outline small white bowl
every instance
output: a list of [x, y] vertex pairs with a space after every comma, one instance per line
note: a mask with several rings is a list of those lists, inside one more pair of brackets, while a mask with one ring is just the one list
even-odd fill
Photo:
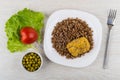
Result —
[[23, 56], [22, 57], [21, 64], [24, 69], [29, 72], [31, 71], [26, 70], [23, 65], [22, 63], [23, 57], [27, 54], [31, 52], [33, 52], [39, 55], [39, 56], [41, 60], [41, 64], [39, 68], [36, 70], [32, 72], [35, 72], [41, 69], [41, 68], [43, 64], [43, 59], [40, 53], [36, 51], [33, 49], [27, 49], [29, 50], [25, 51]]

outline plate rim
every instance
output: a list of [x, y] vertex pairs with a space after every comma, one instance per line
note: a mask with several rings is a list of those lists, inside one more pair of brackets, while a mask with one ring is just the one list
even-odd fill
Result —
[[[102, 25], [99, 19], [95, 16], [90, 13], [83, 11], [75, 9], [59, 9], [61, 10], [57, 10], [52, 13], [49, 17], [45, 26], [44, 37], [43, 46], [44, 52], [48, 59], [55, 63], [65, 66], [71, 67], [78, 68], [86, 67], [93, 63], [96, 59], [99, 53], [102, 41]], [[88, 64], [83, 66], [73, 66], [59, 63], [55, 61], [48, 56], [46, 52], [45, 45], [46, 32], [47, 33], [46, 31], [49, 31], [45, 29], [47, 29], [48, 22], [51, 17], [52, 16], [56, 13], [60, 12], [61, 11], [76, 11], [84, 13], [90, 15], [96, 19], [97, 19], [97, 22], [98, 20], [100, 27], [101, 25], [100, 32], [101, 32], [100, 37], [101, 40], [99, 40], [99, 45], [97, 50], [96, 57], [95, 56], [94, 60], [91, 60], [93, 61]], [[62, 57], [64, 57], [63, 55]]]

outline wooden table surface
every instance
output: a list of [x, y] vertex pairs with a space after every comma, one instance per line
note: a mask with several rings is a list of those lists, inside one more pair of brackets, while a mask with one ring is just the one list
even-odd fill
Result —
[[[70, 0], [0, 0], [0, 80], [120, 80], [120, 0], [72, 0], [74, 1]], [[102, 25], [103, 30], [102, 35], [102, 42], [100, 51], [98, 56], [94, 63], [87, 67], [83, 68], [72, 68], [59, 65], [52, 62], [47, 59], [43, 53], [44, 60], [44, 64], [41, 70], [31, 73], [24, 70], [21, 66], [21, 59], [24, 54], [24, 53], [11, 54], [7, 49], [3, 49], [3, 47], [6, 47], [7, 38], [4, 31], [5, 23], [8, 18], [13, 14], [22, 9], [26, 7], [29, 8], [33, 10], [40, 11], [44, 12], [46, 16], [46, 21], [50, 14], [57, 10], [62, 9], [69, 9], [67, 8], [73, 9], [77, 9], [79, 10], [88, 12], [96, 16], [100, 21]], [[107, 32], [108, 29], [106, 24], [107, 14], [107, 13], [110, 8], [113, 9], [117, 9], [117, 17], [115, 21], [115, 25], [112, 29], [111, 33], [109, 49], [109, 60], [108, 69], [104, 69], [102, 68], [104, 52], [105, 51], [105, 47]]]

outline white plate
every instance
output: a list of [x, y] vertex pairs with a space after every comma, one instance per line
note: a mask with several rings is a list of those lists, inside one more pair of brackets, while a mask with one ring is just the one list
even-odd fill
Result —
[[[99, 52], [102, 38], [102, 28], [101, 24], [98, 19], [94, 16], [86, 12], [81, 11], [77, 10], [66, 9], [64, 10], [60, 10], [53, 13], [49, 18], [47, 22], [45, 31], [44, 40], [44, 50], [47, 57], [52, 61], [58, 64], [64, 65], [65, 66], [76, 67], [78, 68], [87, 66], [91, 64], [96, 58]], [[81, 57], [73, 59], [68, 59], [58, 54], [56, 50], [52, 47], [51, 39], [52, 35], [51, 34], [53, 30], [55, 25], [57, 24], [55, 23], [62, 21], [64, 19], [69, 18], [67, 17], [71, 17], [75, 18], [77, 17], [85, 21], [86, 21], [90, 28], [91, 27], [93, 31], [93, 32], [94, 48], [88, 53]]]

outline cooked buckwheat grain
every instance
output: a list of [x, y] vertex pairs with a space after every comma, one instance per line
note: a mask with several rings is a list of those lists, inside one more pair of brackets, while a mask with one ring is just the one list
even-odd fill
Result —
[[[93, 40], [92, 36], [93, 36], [92, 32], [93, 32], [92, 30], [85, 21], [82, 20], [77, 18], [69, 18], [65, 19], [60, 22], [59, 22], [56, 24], [54, 29], [52, 33], [52, 38], [53, 48], [55, 48], [58, 53], [63, 56], [66, 56], [66, 58], [76, 58], [72, 56], [69, 52], [66, 47], [67, 44], [73, 40], [81, 37], [86, 37], [90, 43], [90, 50], [88, 52], [93, 48]], [[76, 57], [78, 57], [82, 56], [80, 55], [78, 56]]]

